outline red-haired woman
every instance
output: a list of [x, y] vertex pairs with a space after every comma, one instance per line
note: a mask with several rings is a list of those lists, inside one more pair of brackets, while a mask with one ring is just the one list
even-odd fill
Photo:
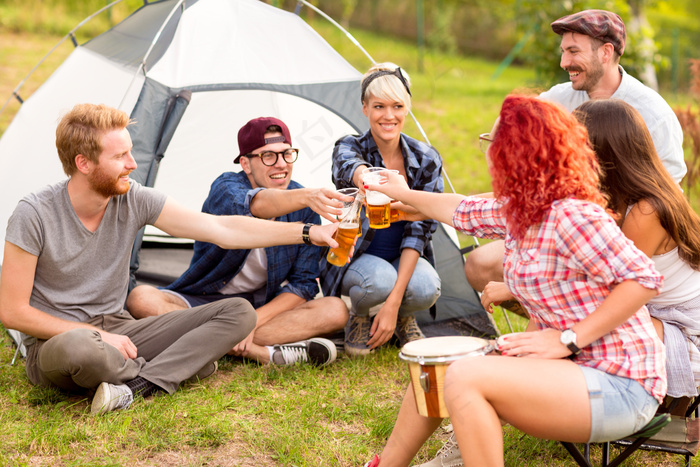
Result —
[[[526, 332], [508, 335], [499, 347], [503, 355], [460, 359], [449, 366], [445, 379], [445, 401], [465, 465], [503, 465], [502, 420], [535, 437], [575, 442], [613, 440], [630, 434], [649, 423], [666, 391], [664, 351], [644, 304], [657, 294], [663, 281], [650, 259], [629, 241], [603, 207], [607, 204], [598, 189], [598, 168], [594, 152], [588, 147], [586, 130], [570, 115], [556, 105], [531, 96], [511, 95], [506, 98], [492, 133], [479, 137], [488, 144], [486, 154], [494, 192], [494, 199], [411, 191], [400, 177], [391, 176], [386, 185], [370, 186], [417, 210], [420, 215], [451, 223], [460, 231], [481, 237], [505, 239], [504, 279], [509, 291], [528, 308], [531, 317]], [[426, 439], [441, 424], [441, 419], [418, 415], [412, 389], [408, 388], [392, 433], [381, 456], [368, 465], [408, 465]]]

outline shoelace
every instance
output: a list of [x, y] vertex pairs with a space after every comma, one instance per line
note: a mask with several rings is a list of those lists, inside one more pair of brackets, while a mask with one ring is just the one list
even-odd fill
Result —
[[120, 394], [117, 396], [116, 401], [115, 410], [118, 410], [122, 408], [127, 407], [131, 404], [133, 400], [133, 396], [131, 391], [120, 391]]
[[304, 361], [308, 361], [308, 354], [305, 347], [301, 346], [280, 346], [280, 350], [286, 363], [290, 364], [300, 360]]
[[401, 320], [399, 323], [400, 332], [401, 332], [409, 339], [414, 338], [418, 339], [423, 337], [422, 332], [417, 325], [415, 319], [409, 319]]
[[362, 337], [369, 334], [370, 327], [371, 321], [368, 319], [359, 320], [359, 324], [353, 329], [351, 329], [347, 339], [350, 342], [366, 344], [366, 341]]
[[453, 433], [448, 439], [445, 444], [441, 447], [437, 454], [441, 457], [445, 457], [448, 456], [457, 445], [456, 439]]

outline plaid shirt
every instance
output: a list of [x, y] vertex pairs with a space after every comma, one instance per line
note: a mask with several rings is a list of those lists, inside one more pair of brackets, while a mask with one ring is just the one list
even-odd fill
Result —
[[[358, 166], [385, 167], [380, 153], [369, 130], [362, 135], [350, 135], [342, 138], [336, 142], [333, 154], [332, 180], [338, 189], [354, 187], [352, 177]], [[433, 192], [443, 192], [444, 186], [442, 175], [442, 158], [432, 146], [401, 134], [400, 141], [408, 184], [412, 189]], [[437, 229], [437, 222], [433, 220], [416, 222], [408, 222], [405, 227], [400, 248], [411, 248], [416, 250], [434, 266], [434, 258], [430, 241], [432, 233]], [[325, 296], [340, 296], [342, 279], [348, 266], [338, 267], [328, 264], [324, 255], [321, 261], [321, 286]], [[361, 221], [362, 225], [362, 236], [357, 242], [353, 256], [353, 261], [361, 256], [368, 248], [374, 236], [374, 230], [369, 228], [369, 223], [363, 208]]]
[[[497, 200], [468, 197], [460, 204], [453, 217], [454, 226], [462, 232], [484, 238], [505, 238], [504, 278], [509, 290], [529, 311], [532, 322], [540, 329], [551, 328], [559, 330], [568, 329], [597, 309], [615, 285], [627, 280], [634, 280], [645, 288], [661, 290], [662, 278], [649, 258], [637, 249], [621, 232], [612, 218], [600, 207], [591, 203], [571, 198], [554, 202], [542, 222], [531, 227], [523, 239], [516, 240], [508, 234], [500, 204]], [[647, 308], [643, 306], [622, 325], [584, 348], [574, 361], [579, 364], [638, 381], [653, 396], [661, 402], [666, 392], [665, 350], [654, 329]]]
[[[313, 299], [318, 292], [319, 261], [322, 248], [306, 245], [287, 245], [265, 248], [267, 259], [267, 285], [254, 293], [253, 306], [257, 308], [268, 302], [282, 292], [289, 292], [308, 300]], [[210, 243], [195, 242], [194, 253], [190, 266], [178, 279], [165, 288], [186, 294], [201, 295], [217, 293], [238, 274], [251, 250], [227, 250]], [[242, 171], [237, 173], [227, 172], [218, 177], [213, 184], [201, 211], [217, 215], [240, 215], [253, 216], [250, 212], [250, 203], [255, 194], [264, 188], [253, 189], [245, 173]], [[320, 224], [320, 217], [309, 208], [305, 208], [275, 219], [284, 222], [296, 222]], [[298, 182], [291, 181], [288, 189], [303, 188]], [[284, 280], [289, 282], [280, 288]]]

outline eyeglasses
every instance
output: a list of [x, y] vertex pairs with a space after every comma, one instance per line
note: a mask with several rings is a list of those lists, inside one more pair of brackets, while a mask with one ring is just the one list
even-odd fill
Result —
[[485, 154], [486, 154], [488, 147], [493, 141], [490, 137], [490, 133], [484, 133], [479, 135], [479, 146], [481, 151]]
[[294, 148], [289, 148], [285, 150], [280, 152], [269, 151], [265, 151], [259, 154], [249, 154], [245, 156], [249, 158], [255, 157], [259, 157], [263, 165], [268, 166], [272, 166], [276, 164], [280, 156], [281, 156], [285, 163], [292, 164], [297, 160], [299, 151]]

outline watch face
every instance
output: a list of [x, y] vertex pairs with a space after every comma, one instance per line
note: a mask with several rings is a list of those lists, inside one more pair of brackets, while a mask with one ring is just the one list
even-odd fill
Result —
[[563, 344], [567, 345], [573, 343], [575, 340], [575, 333], [570, 330], [566, 330], [561, 333], [561, 335], [560, 339]]

